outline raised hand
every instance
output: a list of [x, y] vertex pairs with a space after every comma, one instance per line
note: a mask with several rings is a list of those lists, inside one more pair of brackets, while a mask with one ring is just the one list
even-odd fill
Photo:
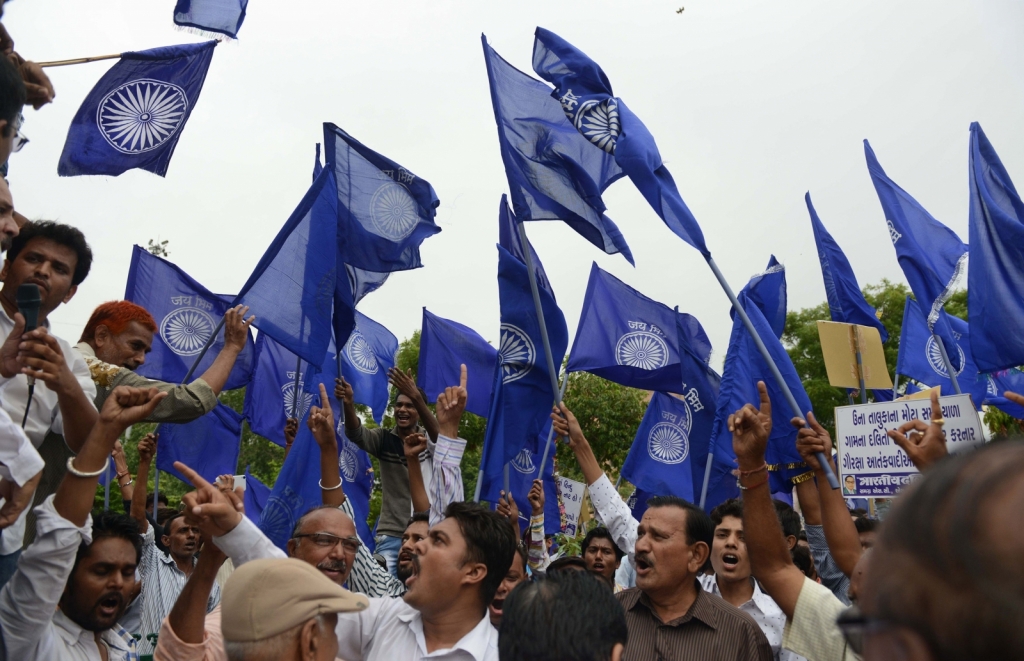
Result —
[[764, 459], [767, 442], [772, 426], [772, 410], [766, 387], [763, 381], [759, 381], [757, 385], [760, 399], [760, 406], [757, 410], [749, 403], [728, 418], [728, 429], [733, 435], [733, 448], [741, 469], [747, 469], [760, 466], [765, 463]]
[[321, 407], [311, 406], [307, 422], [308, 427], [312, 431], [317, 444], [321, 446], [337, 443], [333, 414], [325, 387], [322, 382], [319, 386]]
[[500, 515], [505, 517], [514, 525], [518, 526], [519, 512], [517, 504], [511, 493], [507, 493], [501, 490], [499, 500], [496, 506], [496, 512]]
[[20, 312], [14, 314], [14, 327], [0, 348], [0, 376], [6, 378], [10, 378], [21, 372], [22, 366], [18, 359], [19, 353], [19, 345], [22, 343], [26, 324], [23, 316]]
[[458, 429], [466, 404], [468, 396], [467, 385], [467, 367], [463, 363], [460, 367], [460, 382], [458, 386], [450, 386], [438, 395], [435, 410], [435, 417], [439, 425], [439, 433], [453, 439], [458, 437]]
[[45, 328], [41, 327], [26, 334], [19, 348], [18, 361], [22, 365], [20, 372], [45, 383], [48, 389], [58, 393], [66, 393], [80, 387], [65, 358], [57, 339], [48, 333]]
[[233, 474], [223, 474], [218, 476], [215, 482], [215, 486], [222, 492], [233, 492], [235, 487], [235, 479]]
[[[905, 423], [895, 430], [891, 430], [886, 433], [908, 456], [914, 465], [919, 471], [923, 471], [948, 454], [943, 428], [945, 422], [938, 399], [938, 393], [933, 390], [931, 394], [931, 419], [929, 425], [919, 419]], [[1020, 398], [1015, 393], [1007, 392], [1007, 399], [1011, 395]]]
[[393, 367], [388, 369], [388, 377], [389, 383], [395, 387], [399, 393], [408, 397], [414, 402], [421, 398], [419, 390], [410, 374], [403, 371], [397, 367]]
[[204, 535], [216, 537], [226, 534], [235, 528], [242, 519], [244, 508], [239, 493], [222, 491], [208, 482], [192, 469], [181, 462], [175, 462], [174, 467], [189, 480], [192, 485], [196, 487], [196, 491], [185, 494], [182, 499], [186, 510], [197, 522]]
[[403, 450], [409, 466], [419, 466], [419, 456], [427, 447], [428, 440], [425, 435], [418, 433], [414, 433], [407, 436], [403, 439]]
[[128, 427], [147, 418], [168, 393], [158, 391], [156, 387], [146, 388], [134, 388], [126, 386], [119, 386], [113, 390], [104, 403], [99, 413], [99, 419], [101, 423], [111, 424], [121, 427], [121, 432]]
[[149, 464], [155, 454], [158, 440], [158, 436], [152, 432], [144, 436], [139, 442], [137, 448], [139, 456], [139, 462]]
[[299, 420], [296, 418], [287, 418], [284, 431], [286, 446], [291, 446], [294, 442], [297, 435]]
[[1010, 391], [1004, 391], [1004, 397], [1017, 404], [1024, 406], [1024, 396], [1014, 392]]
[[557, 436], [567, 439], [571, 449], [576, 450], [578, 446], [588, 444], [577, 419], [574, 415], [566, 406], [562, 401], [558, 407], [553, 407], [551, 417], [552, 423]]
[[250, 316], [246, 321], [245, 316], [249, 309], [249, 306], [239, 305], [228, 310], [225, 314], [224, 349], [231, 349], [239, 352], [244, 349], [247, 341], [249, 328], [255, 320], [255, 316]]
[[527, 497], [531, 505], [533, 517], [543, 514], [545, 505], [545, 496], [542, 479], [535, 479], [532, 485]]
[[42, 471], [20, 486], [10, 480], [0, 478], [0, 497], [4, 498], [4, 502], [0, 510], [0, 530], [7, 528], [15, 522], [32, 501], [36, 488], [42, 478]]
[[344, 405], [352, 405], [353, 403], [354, 392], [352, 386], [342, 377], [340, 377], [335, 379], [335, 388], [334, 390], [335, 398]]
[[827, 458], [831, 457], [833, 450], [832, 440], [828, 431], [819, 424], [812, 412], [808, 412], [806, 423], [804, 419], [795, 417], [791, 419], [791, 424], [799, 430], [796, 443], [798, 452], [811, 469], [815, 471], [824, 471], [817, 458], [817, 453], [822, 453]]

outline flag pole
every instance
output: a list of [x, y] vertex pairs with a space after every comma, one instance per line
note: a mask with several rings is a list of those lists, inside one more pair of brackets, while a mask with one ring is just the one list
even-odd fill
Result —
[[95, 56], [63, 60], [43, 62], [38, 62], [37, 65], [42, 68], [65, 66], [104, 60], [113, 59], [118, 59], [122, 57], [121, 53], [114, 54]]
[[867, 400], [864, 371], [861, 348], [861, 336], [859, 327], [855, 325], [850, 329], [854, 336], [854, 345], [859, 382], [861, 403], [866, 404]]
[[111, 461], [108, 460], [104, 470], [104, 476], [106, 483], [104, 493], [104, 512], [109, 511], [110, 493], [110, 465]]
[[510, 495], [510, 481], [509, 464], [505, 463], [503, 470], [503, 488], [506, 495], [508, 498]]
[[[336, 351], [337, 371], [339, 379], [343, 378], [342, 373], [342, 363], [343, 365], [341, 348], [337, 346], [337, 341], [336, 343]], [[340, 401], [340, 415], [339, 428], [343, 430], [345, 423], [345, 413], [344, 402]], [[344, 432], [342, 432], [346, 436], [348, 435]]]
[[478, 472], [477, 480], [474, 491], [473, 502], [480, 503], [480, 495], [484, 474], [484, 470], [481, 468]]
[[896, 396], [896, 393], [898, 388], [899, 380], [899, 374], [895, 372], [893, 382], [893, 397], [895, 400]]
[[932, 336], [939, 349], [941, 357], [946, 368], [954, 390], [957, 395], [962, 394], [960, 387], [959, 387], [955, 372], [952, 366], [943, 342], [934, 332]]
[[[543, 479], [542, 475], [547, 461], [554, 435], [554, 429], [553, 425], [549, 429], [549, 433], [542, 456], [542, 458], [537, 476], [537, 479]], [[556, 404], [560, 403], [564, 398], [564, 394], [567, 388], [568, 382], [568, 371], [563, 379], [563, 383], [559, 392], [559, 400]]]
[[[757, 348], [767, 364], [774, 378], [781, 389], [795, 417], [805, 419], [806, 413], [801, 411], [791, 391], [763, 342], [757, 333], [743, 308], [712, 257], [708, 253], [705, 257], [707, 262], [732, 304], [734, 309], [754, 341]], [[818, 452], [816, 456], [828, 482], [832, 489], [839, 489], [839, 484], [827, 461], [823, 452]]]
[[706, 463], [704, 478], [699, 505], [700, 509], [704, 509], [708, 487], [713, 461], [713, 447], [709, 447], [708, 455]]
[[295, 372], [295, 378], [293, 388], [293, 400], [291, 414], [290, 418], [296, 418], [299, 397], [300, 397], [299, 389], [300, 373], [302, 360], [301, 357], [297, 357], [297, 362]]

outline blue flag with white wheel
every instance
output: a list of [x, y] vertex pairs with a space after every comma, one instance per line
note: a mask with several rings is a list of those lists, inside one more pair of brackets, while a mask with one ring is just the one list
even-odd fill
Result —
[[567, 366], [568, 372], [585, 371], [625, 386], [648, 390], [686, 394], [680, 376], [680, 353], [678, 348], [677, 315], [681, 326], [690, 331], [689, 343], [692, 349], [706, 360], [712, 351], [710, 341], [696, 318], [676, 311], [645, 296], [600, 268], [593, 263], [580, 318]]
[[1024, 419], [1024, 407], [1004, 397], [1006, 391], [1024, 394], [1024, 373], [1018, 368], [1007, 370], [1002, 370], [981, 375], [986, 379], [987, 394], [984, 404], [993, 406], [1019, 420]]
[[375, 423], [380, 424], [388, 405], [389, 395], [387, 370], [395, 366], [399, 343], [396, 337], [384, 326], [357, 311], [355, 314], [356, 324], [342, 350], [342, 372], [345, 379], [353, 388], [355, 402], [371, 407]]
[[417, 374], [417, 385], [422, 388], [431, 402], [448, 387], [459, 382], [461, 374], [460, 366], [464, 364], [467, 368], [467, 396], [466, 410], [479, 416], [486, 417], [490, 406], [493, 375], [498, 351], [473, 329], [453, 321], [435, 315], [423, 308], [419, 358]]
[[118, 175], [130, 169], [138, 168], [164, 176], [184, 127], [198, 101], [217, 41], [164, 47], [143, 51], [122, 53], [117, 63], [96, 83], [73, 118], [58, 165], [58, 175], [63, 176], [94, 175]]
[[314, 400], [313, 395], [305, 390], [305, 383], [310, 367], [308, 362], [300, 362], [297, 356], [266, 335], [261, 332], [256, 341], [256, 366], [253, 372], [253, 377], [246, 389], [243, 412], [253, 432], [284, 448], [285, 444], [284, 428], [287, 419], [294, 416], [302, 422]]
[[884, 212], [890, 237], [900, 265], [916, 299], [924, 304], [928, 328], [942, 340], [955, 370], [962, 367], [954, 338], [946, 319], [940, 312], [956, 287], [967, 264], [968, 248], [952, 230], [933, 217], [912, 197], [886, 175], [866, 139], [864, 145], [868, 169]]
[[[481, 499], [496, 502], [503, 483], [503, 468], [529, 443], [540, 436], [550, 419], [551, 407], [556, 395], [553, 391], [538, 320], [531, 293], [526, 265], [502, 247], [497, 245], [499, 256], [498, 279], [501, 314], [501, 337], [498, 349], [498, 363], [494, 370], [491, 401], [481, 463], [483, 478], [481, 485]], [[552, 297], [544, 290], [540, 290], [540, 298], [556, 370], [562, 364], [568, 342], [568, 333], [563, 314]]]
[[173, 475], [180, 480], [187, 483], [188, 479], [174, 468], [174, 462], [180, 461], [194, 470], [212, 484], [220, 474], [236, 474], [241, 440], [243, 417], [225, 404], [219, 403], [212, 411], [190, 422], [182, 424], [165, 423], [160, 426], [160, 435], [158, 441], [157, 468]]
[[439, 201], [430, 183], [394, 161], [368, 148], [334, 124], [324, 123], [325, 168], [334, 174], [337, 198], [338, 245], [344, 257], [341, 261], [353, 267], [380, 273], [419, 268], [423, 265], [420, 256], [420, 243], [442, 230], [434, 222]]
[[245, 17], [248, 0], [177, 0], [174, 11], [174, 23], [179, 26], [188, 28], [205, 33], [212, 33], [221, 34], [235, 39]]
[[630, 111], [621, 98], [614, 97], [610, 82], [598, 64], [571, 44], [552, 32], [538, 27], [535, 33], [533, 68], [536, 73], [556, 87], [551, 94], [560, 104], [565, 114], [582, 135], [590, 141], [594, 151], [601, 150], [614, 156], [614, 161], [631, 180], [658, 215], [673, 233], [709, 258], [710, 253], [705, 244], [702, 230], [681, 196], [671, 174], [664, 164], [652, 134], [638, 117]]
[[[134, 246], [125, 293], [125, 299], [146, 308], [152, 315], [157, 324], [151, 351], [136, 373], [147, 378], [173, 383], [181, 383], [230, 306], [230, 300], [212, 293], [171, 262], [151, 254], [140, 246]], [[249, 382], [254, 364], [254, 345], [250, 333], [245, 347], [236, 360], [224, 388], [228, 390], [243, 387]], [[201, 376], [212, 364], [224, 345], [224, 332], [222, 328], [194, 372], [193, 379]]]
[[694, 498], [689, 437], [694, 428], [694, 415], [686, 401], [666, 393], [654, 392], [652, 396], [626, 459], [622, 467], [622, 477], [642, 490], [659, 495], [672, 495], [693, 502]]
[[694, 499], [698, 501], [705, 479], [706, 465], [716, 413], [721, 377], [708, 364], [711, 347], [695, 340], [693, 329], [687, 322], [696, 319], [687, 315], [677, 315], [676, 326], [680, 359], [681, 393], [691, 413], [692, 422], [688, 437]]
[[265, 485], [258, 479], [249, 472], [249, 467], [247, 466], [244, 474], [245, 486], [243, 497], [245, 516], [258, 525], [261, 516], [271, 492], [270, 488]]
[[[499, 209], [499, 244], [520, 261], [527, 264], [526, 255], [519, 232], [520, 221], [514, 214], [508, 204], [507, 197], [503, 193]], [[533, 263], [534, 271], [539, 288], [545, 290], [554, 299], [555, 295], [542, 264], [534, 248], [530, 244], [530, 255]]]
[[513, 67], [493, 50], [483, 35], [481, 37], [502, 157], [515, 215], [522, 221], [561, 220], [591, 243], [608, 254], [620, 253], [633, 265], [633, 258], [625, 240], [615, 223], [604, 214], [605, 208], [601, 195], [623, 173], [610, 154], [594, 148], [566, 118], [558, 102], [550, 97], [550, 87]]
[[[545, 428], [512, 459], [509, 465], [509, 491], [516, 503], [520, 513], [519, 525], [524, 536], [529, 526], [532, 508], [528, 495], [533, 485], [533, 480], [538, 478], [539, 466], [548, 435], [548, 428]], [[553, 478], [554, 463], [549, 456], [544, 468], [544, 474], [542, 478], [545, 497], [544, 516], [544, 534], [556, 534], [562, 532], [557, 488]]]

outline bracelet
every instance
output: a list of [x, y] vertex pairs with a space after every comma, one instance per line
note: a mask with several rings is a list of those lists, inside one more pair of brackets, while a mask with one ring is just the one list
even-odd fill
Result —
[[73, 456], [68, 458], [66, 466], [68, 472], [77, 477], [82, 478], [87, 478], [98, 477], [103, 474], [106, 470], [109, 462], [109, 458], [105, 460], [102, 468], [94, 472], [82, 472], [75, 468], [74, 463], [75, 456]]
[[318, 484], [321, 490], [330, 491], [340, 489], [343, 485], [343, 480], [339, 480], [339, 484], [333, 487], [324, 487], [322, 483], [322, 479], [318, 480]]
[[117, 472], [116, 475], [115, 480], [119, 480], [123, 477], [129, 475], [129, 471], [126, 471], [122, 472]]
[[745, 491], [754, 489], [763, 485], [767, 484], [768, 478], [766, 475], [765, 479], [753, 485], [746, 487], [742, 485], [740, 479], [737, 479], [737, 486], [740, 490]]
[[136, 481], [134, 479], [130, 479], [128, 483], [122, 484], [119, 483], [119, 487], [123, 489], [133, 485]]
[[800, 475], [791, 478], [791, 483], [794, 485], [802, 483], [808, 481], [814, 477], [814, 471], [808, 471]]
[[748, 476], [757, 473], [761, 471], [767, 471], [768, 467], [767, 462], [761, 466], [755, 469], [747, 471], [740, 470], [738, 471], [740, 476]]

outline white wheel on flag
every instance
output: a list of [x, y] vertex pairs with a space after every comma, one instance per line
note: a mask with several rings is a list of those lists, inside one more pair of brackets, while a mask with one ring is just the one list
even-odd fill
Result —
[[108, 93], [100, 102], [97, 109], [97, 125], [105, 140], [117, 151], [127, 154], [139, 154], [154, 150], [161, 146], [177, 132], [183, 124], [188, 108], [188, 100], [182, 87], [167, 82], [149, 79], [139, 79], [125, 83]]
[[[925, 349], [928, 362], [934, 371], [940, 376], [947, 379], [949, 378], [949, 373], [943, 360], [940, 348], [934, 336], [929, 336], [927, 340]], [[960, 368], [954, 371], [958, 377], [963, 370], [965, 363], [965, 354], [958, 344], [957, 348], [959, 356]]]
[[182, 356], [189, 356], [198, 354], [211, 336], [216, 325], [210, 315], [203, 310], [195, 308], [177, 308], [166, 315], [160, 325], [160, 336], [168, 347], [175, 353]]
[[339, 457], [339, 467], [345, 480], [350, 483], [355, 481], [358, 461], [353, 444], [345, 438], [342, 438], [343, 447]]
[[532, 454], [528, 449], [524, 448], [519, 453], [511, 462], [514, 469], [523, 474], [532, 475], [537, 471], [532, 458]]
[[583, 103], [575, 118], [575, 125], [586, 138], [596, 145], [610, 154], [614, 154], [617, 139], [621, 131], [619, 113], [614, 98], [609, 98], [600, 102], [593, 100]]
[[617, 364], [621, 365], [635, 367], [646, 370], [654, 370], [667, 366], [669, 359], [669, 351], [666, 342], [657, 334], [645, 331], [635, 331], [623, 335], [616, 344], [615, 352]]
[[503, 372], [503, 382], [507, 383], [521, 378], [531, 371], [536, 359], [536, 352], [533, 342], [526, 333], [519, 328], [511, 324], [501, 324], [501, 337], [498, 352]]
[[407, 237], [413, 230], [419, 219], [419, 215], [416, 203], [406, 188], [399, 184], [392, 182], [386, 182], [374, 194], [370, 203], [370, 212], [374, 227], [384, 237], [394, 241], [399, 241]]
[[286, 419], [292, 417], [293, 407], [295, 405], [295, 417], [300, 420], [304, 418], [313, 401], [313, 396], [311, 393], [301, 392], [301, 378], [300, 381], [300, 395], [296, 404], [296, 389], [294, 381], [290, 381], [282, 386], [284, 411]]
[[648, 452], [652, 459], [664, 464], [678, 464], [684, 461], [688, 455], [688, 439], [686, 433], [678, 426], [662, 421], [654, 426], [648, 436]]
[[346, 356], [354, 367], [361, 372], [368, 374], [376, 374], [379, 370], [379, 366], [376, 355], [372, 348], [358, 329], [354, 329], [348, 341], [345, 346], [344, 351]]

